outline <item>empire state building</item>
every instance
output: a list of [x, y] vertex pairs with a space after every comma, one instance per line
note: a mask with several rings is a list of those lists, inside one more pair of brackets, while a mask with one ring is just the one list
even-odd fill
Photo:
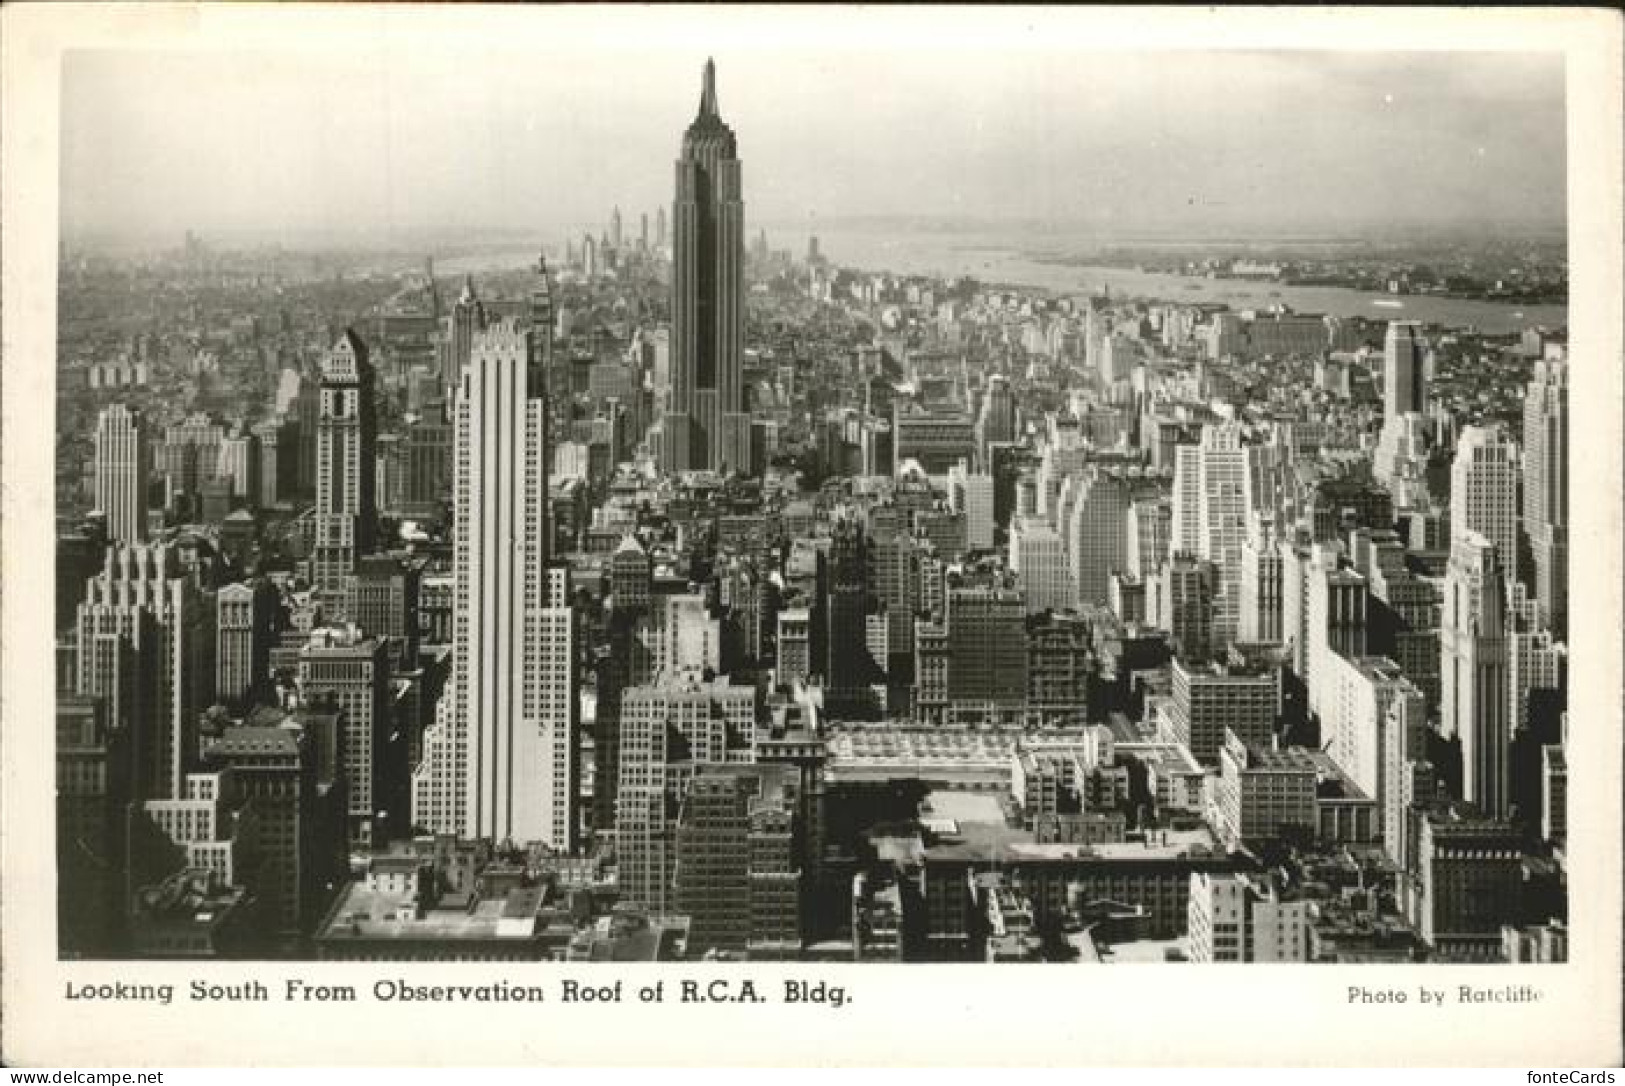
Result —
[[741, 173], [735, 135], [718, 114], [714, 63], [707, 61], [698, 113], [686, 132], [677, 164], [673, 224], [673, 389], [664, 429], [664, 467], [668, 470], [700, 469], [738, 471], [748, 469], [750, 425], [743, 403], [742, 375], [744, 230]]

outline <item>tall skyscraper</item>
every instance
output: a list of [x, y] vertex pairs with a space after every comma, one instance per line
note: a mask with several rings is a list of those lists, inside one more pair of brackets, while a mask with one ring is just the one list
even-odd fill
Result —
[[1396, 492], [1396, 497], [1403, 496], [1405, 477], [1420, 474], [1425, 451], [1421, 435], [1423, 429], [1422, 416], [1426, 409], [1427, 344], [1421, 335], [1421, 323], [1414, 321], [1393, 321], [1388, 324], [1384, 347], [1384, 416], [1378, 444], [1373, 456], [1373, 476]]
[[347, 330], [329, 352], [321, 367], [320, 410], [318, 415], [316, 533], [312, 565], [314, 586], [335, 598], [341, 595], [358, 557], [373, 547], [376, 519], [375, 411], [373, 395], [373, 373], [366, 346], [354, 332]]
[[1497, 548], [1488, 537], [1477, 531], [1453, 531], [1453, 543], [1445, 580], [1445, 594], [1440, 634], [1441, 662], [1441, 732], [1446, 738], [1459, 737], [1461, 743], [1464, 797], [1491, 817], [1504, 817], [1509, 808], [1511, 732], [1504, 577]]
[[90, 580], [76, 620], [76, 694], [109, 699], [111, 721], [129, 730], [135, 799], [179, 797], [183, 778], [194, 763], [199, 716], [215, 700], [215, 604], [211, 595], [200, 591], [184, 569], [176, 550], [169, 544], [110, 546], [102, 572]]
[[254, 699], [265, 694], [271, 681], [270, 653], [276, 630], [277, 591], [265, 580], [230, 585], [218, 590], [216, 601], [216, 693], [231, 708], [242, 708], [255, 703]]
[[1254, 514], [1249, 520], [1247, 538], [1242, 549], [1237, 640], [1249, 643], [1278, 643], [1283, 641], [1283, 611], [1282, 582], [1283, 568], [1272, 516]]
[[380, 844], [407, 828], [405, 801], [407, 745], [391, 714], [389, 657], [384, 642], [361, 634], [353, 627], [318, 629], [298, 653], [299, 687], [312, 708], [340, 710], [343, 722], [340, 755], [347, 786], [349, 840], [360, 845]]
[[1518, 549], [1518, 521], [1517, 496], [1519, 477], [1518, 448], [1499, 429], [1469, 425], [1460, 434], [1451, 471], [1451, 531], [1454, 539], [1471, 532], [1481, 533], [1495, 548], [1502, 576], [1511, 579], [1516, 573]]
[[1215, 563], [1220, 577], [1214, 615], [1214, 636], [1220, 648], [1236, 636], [1239, 614], [1242, 547], [1245, 541], [1248, 515], [1260, 507], [1255, 495], [1252, 450], [1242, 444], [1240, 427], [1234, 424], [1204, 426], [1200, 445], [1177, 447], [1171, 527], [1171, 546], [1174, 553], [1192, 554]]
[[674, 203], [673, 332], [674, 381], [671, 407], [664, 422], [666, 470], [711, 469], [749, 470], [749, 416], [744, 412], [742, 381], [744, 226], [740, 163], [734, 134], [718, 114], [714, 63], [707, 61], [698, 113], [685, 134], [676, 168], [676, 194]]
[[623, 222], [620, 209], [617, 205], [612, 212], [610, 223], [610, 246], [618, 251], [622, 248], [623, 236]]
[[1533, 556], [1534, 594], [1541, 620], [1559, 637], [1566, 632], [1567, 609], [1568, 481], [1568, 439], [1567, 360], [1562, 358], [1548, 358], [1536, 363], [1524, 404], [1523, 438], [1524, 524]]
[[1018, 591], [998, 588], [965, 588], [949, 590], [947, 612], [949, 665], [948, 694], [953, 701], [1017, 704], [1026, 700], [1028, 681], [1027, 643], [1025, 633], [1026, 602]]
[[667, 214], [664, 207], [659, 207], [656, 214], [656, 247], [663, 250], [667, 243], [668, 228], [667, 223]]
[[1068, 478], [1062, 504], [1063, 521], [1059, 527], [1067, 551], [1070, 582], [1079, 605], [1102, 604], [1107, 600], [1109, 575], [1126, 567], [1126, 544], [1125, 523], [1134, 495], [1128, 480], [1120, 473], [1092, 466], [1084, 473]]
[[98, 418], [95, 440], [94, 480], [96, 505], [106, 518], [108, 537], [113, 543], [141, 543], [146, 533], [147, 489], [151, 468], [151, 452], [146, 427], [139, 412], [133, 412], [122, 404], [113, 404], [102, 410]]
[[570, 849], [574, 841], [576, 709], [574, 630], [567, 570], [549, 567], [546, 373], [550, 358], [551, 306], [545, 280], [533, 300], [530, 326], [511, 320], [491, 325], [477, 340], [458, 395], [454, 555], [455, 590], [452, 679], [437, 720], [425, 735], [424, 754], [413, 780], [413, 822], [429, 830]]
[[1384, 420], [1394, 420], [1407, 413], [1425, 411], [1426, 403], [1425, 375], [1426, 371], [1425, 356], [1427, 345], [1421, 334], [1421, 323], [1414, 321], [1393, 321], [1388, 324], [1384, 346]]
[[1045, 522], [1022, 519], [1012, 528], [1009, 541], [1009, 566], [1018, 576], [1027, 612], [1031, 614], [1047, 610], [1064, 610], [1074, 607], [1076, 598], [1072, 589], [1064, 545], [1060, 534]]
[[1017, 422], [1017, 405], [1015, 396], [1007, 378], [997, 374], [989, 377], [982, 401], [977, 423], [985, 463], [988, 456], [987, 447], [991, 444], [1015, 441]]

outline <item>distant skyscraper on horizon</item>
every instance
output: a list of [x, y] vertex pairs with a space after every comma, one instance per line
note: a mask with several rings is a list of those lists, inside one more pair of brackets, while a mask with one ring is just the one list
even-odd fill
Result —
[[453, 402], [463, 368], [468, 364], [474, 338], [485, 325], [485, 313], [483, 305], [475, 293], [472, 277], [465, 278], [462, 289], [449, 314], [447, 333], [442, 345], [441, 378], [447, 405]]
[[151, 451], [148, 432], [141, 414], [121, 404], [113, 404], [100, 411], [95, 438], [94, 483], [96, 507], [105, 515], [109, 541], [128, 544], [139, 543], [145, 538], [147, 515], [147, 488], [151, 471]]
[[698, 113], [685, 134], [676, 167], [673, 276], [673, 395], [665, 421], [665, 469], [670, 470], [705, 469], [749, 470], [749, 418], [743, 408], [742, 349], [744, 318], [742, 173], [735, 135], [718, 114], [714, 62], [707, 61]]
[[320, 403], [318, 420], [316, 534], [311, 575], [316, 588], [336, 599], [343, 595], [347, 577], [354, 571], [357, 556], [371, 551], [375, 535], [376, 499], [374, 375], [366, 346], [353, 331], [346, 330], [321, 364]]
[[1391, 321], [1387, 328], [1384, 345], [1384, 420], [1393, 420], [1411, 412], [1424, 412], [1426, 405], [1426, 341], [1422, 338], [1420, 321]]

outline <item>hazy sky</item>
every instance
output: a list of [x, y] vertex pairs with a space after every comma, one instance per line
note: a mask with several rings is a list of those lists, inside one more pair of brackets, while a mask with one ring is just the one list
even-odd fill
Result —
[[[1565, 211], [1564, 83], [1561, 56], [1480, 53], [946, 52], [718, 50], [721, 112], [739, 135], [749, 221], [781, 224], [873, 214], [960, 215], [1219, 230], [1270, 221], [1315, 228], [1375, 221], [1531, 221], [1560, 225]], [[571, 223], [601, 222], [617, 202], [635, 233], [638, 214], [670, 200], [677, 143], [696, 106], [704, 52], [394, 50], [382, 36], [376, 49], [315, 52], [76, 52], [64, 62], [62, 97], [62, 217], [67, 232], [218, 230], [448, 230], [490, 226], [551, 232]]]

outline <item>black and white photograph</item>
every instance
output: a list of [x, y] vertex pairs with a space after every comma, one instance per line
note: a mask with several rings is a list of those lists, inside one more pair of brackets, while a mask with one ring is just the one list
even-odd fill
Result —
[[[55, 681], [34, 746], [55, 807], [30, 811], [46, 927], [68, 1006], [188, 998], [148, 965], [234, 966], [224, 999], [535, 1004], [621, 999], [617, 967], [656, 964], [711, 1001], [757, 999], [751, 969], [782, 966], [758, 998], [835, 1013], [882, 967], [960, 964], [1108, 993], [1123, 979], [1177, 986], [1209, 964], [1358, 966], [1327, 985], [1340, 1012], [1393, 999], [1386, 968], [1471, 966], [1451, 998], [1503, 1007], [1547, 998], [1526, 966], [1617, 965], [1618, 945], [1570, 938], [1618, 865], [1618, 809], [1575, 804], [1616, 786], [1619, 706], [1576, 668], [1618, 642], [1617, 538], [1586, 534], [1583, 506], [1618, 530], [1618, 493], [1579, 487], [1593, 449], [1616, 471], [1619, 434], [1580, 435], [1575, 389], [1618, 390], [1618, 344], [1579, 331], [1571, 111], [1597, 107], [1561, 46], [1353, 44], [1108, 43], [945, 8], [873, 16], [918, 31], [908, 46], [703, 33], [723, 12], [658, 41], [611, 12], [503, 11], [504, 35], [407, 35], [498, 16], [392, 8], [371, 36], [322, 39], [313, 5], [309, 36], [65, 49], [60, 53], [49, 344], [32, 408], [51, 450], [40, 506], [4, 513], [49, 525], [51, 553], [5, 575], [37, 679]], [[414, 966], [494, 966], [452, 992], [416, 987]], [[259, 980], [254, 965], [321, 965], [317, 980]], [[931, 32], [981, 18], [993, 37]]]

